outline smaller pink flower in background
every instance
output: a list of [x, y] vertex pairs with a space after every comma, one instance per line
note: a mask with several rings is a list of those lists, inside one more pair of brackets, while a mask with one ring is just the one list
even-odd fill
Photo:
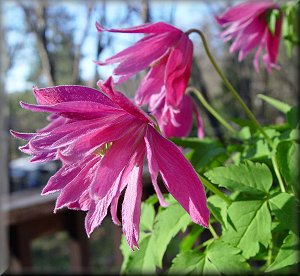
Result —
[[256, 71], [259, 72], [259, 58], [264, 48], [265, 52], [262, 59], [267, 70], [270, 74], [272, 68], [280, 69], [279, 65], [276, 65], [278, 53], [281, 33], [282, 15], [280, 14], [276, 22], [274, 35], [269, 28], [267, 18], [269, 12], [274, 9], [279, 9], [279, 5], [267, 0], [251, 0], [237, 5], [229, 9], [219, 16], [216, 17], [218, 23], [222, 26], [228, 28], [220, 35], [226, 40], [224, 41], [235, 40], [234, 41], [230, 48], [230, 52], [239, 51], [239, 61], [243, 60], [246, 55], [256, 47], [258, 47], [253, 61]]
[[[135, 74], [149, 67], [149, 71], [142, 81], [135, 96], [135, 100], [138, 105], [148, 105], [149, 110], [156, 118], [163, 134], [167, 137], [175, 136], [180, 137], [188, 135], [191, 129], [193, 120], [193, 114], [196, 109], [184, 95], [191, 73], [193, 50], [193, 44], [186, 34], [180, 30], [168, 24], [162, 22], [151, 24], [150, 23], [126, 29], [105, 29], [97, 23], [96, 26], [99, 32], [105, 31], [123, 33], [143, 33], [147, 34], [146, 36], [133, 45], [102, 62], [97, 62], [97, 65], [118, 64], [113, 73], [117, 78], [114, 83], [120, 84]], [[203, 124], [198, 124], [198, 133], [203, 134]], [[199, 122], [199, 115], [196, 111], [197, 122]]]
[[38, 105], [21, 103], [21, 107], [37, 112], [48, 112], [52, 114], [52, 120], [49, 125], [35, 133], [20, 133], [11, 131], [15, 137], [29, 141], [21, 150], [33, 156], [32, 161], [46, 161], [58, 159], [63, 160], [63, 166], [48, 182], [44, 188], [42, 194], [47, 194], [59, 191], [59, 195], [56, 202], [55, 210], [64, 207], [87, 211], [85, 226], [88, 235], [101, 224], [110, 205], [111, 216], [114, 222], [120, 224], [117, 214], [118, 201], [122, 191], [126, 189], [122, 206], [122, 227], [130, 248], [138, 247], [142, 189], [142, 172], [146, 155], [151, 179], [161, 205], [166, 206], [165, 202], [157, 183], [157, 178], [159, 171], [167, 189], [189, 214], [193, 222], [208, 227], [209, 211], [206, 204], [206, 197], [204, 189], [194, 169], [181, 152], [178, 147], [158, 133], [154, 127], [154, 123], [143, 111], [138, 108], [121, 93], [113, 89], [110, 77], [105, 83], [99, 82], [100, 91], [90, 88], [76, 85], [51, 87], [40, 89], [34, 87], [34, 92]]

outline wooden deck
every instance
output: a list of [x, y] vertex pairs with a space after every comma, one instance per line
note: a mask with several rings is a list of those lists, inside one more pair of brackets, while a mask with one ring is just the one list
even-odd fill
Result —
[[87, 273], [89, 269], [89, 256], [88, 239], [84, 227], [84, 221], [85, 213], [66, 209], [62, 209], [55, 214], [53, 212], [57, 195], [55, 194], [44, 196], [40, 196], [40, 190], [31, 190], [13, 193], [4, 205], [4, 209], [7, 213], [7, 222], [9, 229], [9, 243], [11, 258], [10, 272], [14, 273], [30, 271], [32, 264], [31, 243], [35, 238], [60, 231], [67, 231], [70, 238], [69, 246], [70, 266], [73, 273]]

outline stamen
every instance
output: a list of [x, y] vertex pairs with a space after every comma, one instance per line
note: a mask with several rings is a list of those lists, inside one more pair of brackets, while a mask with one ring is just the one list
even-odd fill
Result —
[[101, 146], [102, 147], [97, 148], [94, 152], [95, 155], [100, 155], [101, 157], [105, 157], [104, 156], [111, 146], [112, 146], [113, 142], [108, 142], [110, 143], [106, 143]]

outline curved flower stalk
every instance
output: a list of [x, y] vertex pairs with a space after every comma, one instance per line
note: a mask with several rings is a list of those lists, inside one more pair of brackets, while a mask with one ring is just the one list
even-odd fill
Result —
[[22, 107], [35, 112], [50, 112], [55, 118], [48, 126], [34, 133], [25, 134], [12, 131], [12, 135], [29, 141], [24, 147], [23, 151], [33, 156], [32, 161], [42, 161], [58, 159], [63, 160], [63, 166], [49, 181], [41, 193], [46, 194], [60, 191], [56, 204], [55, 210], [65, 207], [87, 211], [85, 225], [87, 234], [90, 235], [94, 228], [100, 225], [107, 213], [109, 206], [113, 220], [116, 224], [120, 224], [117, 214], [118, 201], [121, 193], [126, 188], [122, 209], [122, 228], [129, 245], [133, 249], [138, 246], [142, 188], [142, 175], [144, 159], [146, 155], [153, 185], [162, 206], [167, 206], [157, 183], [157, 178], [159, 171], [167, 189], [189, 214], [193, 222], [207, 227], [209, 218], [204, 188], [193, 168], [174, 144], [158, 133], [151, 118], [138, 108], [121, 93], [113, 89], [110, 77], [105, 83], [99, 82], [100, 91], [91, 88], [80, 86], [58, 86], [39, 89], [34, 87], [34, 92], [38, 105], [20, 102]]
[[193, 103], [184, 93], [188, 83], [191, 74], [191, 70], [193, 50], [193, 44], [187, 35], [180, 30], [168, 24], [162, 22], [151, 24], [150, 23], [126, 29], [105, 29], [96, 22], [97, 31], [103, 31], [123, 33], [143, 33], [147, 35], [132, 46], [103, 61], [96, 62], [100, 66], [118, 63], [112, 74], [116, 77], [115, 83], [120, 84], [135, 74], [147, 68], [151, 68], [141, 83], [135, 96], [135, 100], [138, 105], [148, 105], [149, 110], [156, 118], [163, 134], [168, 137], [175, 136], [180, 137], [188, 135], [191, 129], [193, 120], [193, 112], [196, 116], [198, 125], [198, 134], [203, 136], [203, 126]]
[[216, 18], [218, 23], [222, 26], [227, 28], [221, 34], [225, 41], [234, 40], [230, 48], [230, 52], [239, 51], [239, 61], [243, 60], [246, 55], [256, 47], [258, 48], [255, 55], [253, 62], [256, 71], [259, 72], [259, 57], [264, 49], [265, 53], [262, 58], [264, 65], [270, 74], [273, 68], [279, 69], [280, 67], [276, 63], [278, 54], [281, 32], [282, 18], [282, 14], [279, 15], [276, 20], [274, 33], [272, 33], [268, 25], [268, 16], [271, 11], [275, 9], [279, 9], [279, 5], [268, 0], [259, 1], [257, 0], [251, 0], [232, 7]]

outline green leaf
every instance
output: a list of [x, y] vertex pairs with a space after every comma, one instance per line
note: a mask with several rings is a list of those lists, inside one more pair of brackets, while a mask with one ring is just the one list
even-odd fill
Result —
[[153, 252], [154, 252], [155, 264], [161, 267], [162, 265], [162, 259], [168, 245], [173, 237], [180, 231], [184, 231], [191, 221], [190, 217], [184, 209], [178, 204], [174, 204], [169, 206], [163, 211], [158, 214], [156, 218], [156, 221], [154, 226], [154, 230], [151, 237], [151, 244]]
[[142, 214], [140, 222], [140, 231], [151, 231], [153, 230], [153, 226], [155, 214], [154, 206], [150, 204], [142, 203], [141, 210], [141, 214]]
[[123, 255], [123, 261], [121, 269], [121, 272], [127, 272], [132, 271], [140, 269], [134, 265], [138, 264], [144, 269], [143, 270], [147, 269], [154, 272], [155, 270], [155, 264], [150, 260], [148, 263], [147, 260], [143, 261], [143, 252], [141, 252], [142, 248], [147, 247], [149, 242], [149, 232], [153, 232], [153, 227], [155, 212], [153, 204], [156, 202], [152, 197], [145, 202], [142, 202], [141, 209], [140, 231], [140, 235], [139, 244], [140, 250], [133, 252], [128, 245], [126, 238], [122, 236], [120, 248]]
[[212, 195], [207, 199], [208, 207], [211, 212], [216, 219], [220, 222], [225, 229], [227, 228], [227, 205], [225, 201], [218, 196], [216, 195]]
[[244, 258], [240, 253], [241, 251], [234, 247], [219, 240], [216, 240], [209, 245], [206, 249], [204, 253], [199, 252], [195, 251], [187, 251], [182, 253], [178, 255], [174, 258], [173, 263], [170, 269], [169, 274], [176, 274], [180, 273], [185, 274], [193, 274], [204, 275], [211, 274], [215, 275], [232, 274], [239, 274], [247, 271], [249, 267]]
[[[141, 250], [132, 251], [128, 253], [128, 250], [124, 248], [125, 246], [121, 246], [125, 261], [122, 267], [122, 271], [128, 273], [155, 273], [157, 266], [162, 267], [162, 259], [169, 243], [174, 236], [180, 231], [184, 231], [191, 221], [189, 216], [185, 210], [177, 203], [174, 203], [166, 208], [162, 208], [153, 221], [153, 211], [149, 206], [153, 207], [152, 205], [146, 204], [142, 204], [143, 212], [142, 210], [141, 227], [140, 236], [141, 236], [139, 244]], [[149, 218], [149, 222], [145, 221]]]
[[212, 170], [204, 174], [209, 178], [212, 182], [228, 189], [231, 191], [238, 191], [246, 193], [252, 195], [263, 195], [267, 194], [272, 184], [272, 175], [269, 169], [265, 164], [255, 163], [246, 160], [245, 164], [232, 165], [225, 167], [219, 167]]
[[289, 124], [292, 128], [296, 128], [299, 124], [299, 107], [297, 106], [293, 106], [295, 107], [292, 107], [290, 111], [286, 113], [287, 120]]
[[281, 101], [268, 96], [262, 94], [258, 94], [258, 98], [262, 99], [263, 100], [278, 110], [284, 113], [287, 113], [291, 108], [291, 106]]
[[149, 257], [149, 250], [148, 252], [149, 245], [151, 238], [151, 237], [148, 233], [143, 240], [139, 242], [139, 247], [140, 247], [139, 251], [134, 251], [129, 257], [126, 267], [123, 271], [123, 272], [130, 273], [144, 273], [151, 274], [155, 273], [156, 269], [155, 263], [154, 260], [151, 255]]
[[257, 254], [259, 250], [259, 243], [263, 244], [266, 247], [271, 239], [271, 216], [266, 201], [252, 200], [254, 201], [237, 201], [232, 203], [228, 209], [228, 215], [233, 225], [228, 224], [228, 230], [224, 232], [221, 238], [224, 241], [236, 247], [241, 249], [245, 258], [251, 257]]
[[199, 237], [199, 235], [203, 232], [204, 228], [196, 224], [193, 224], [190, 231], [183, 239], [180, 244], [180, 252], [187, 251], [191, 249]]
[[280, 13], [279, 10], [275, 9], [273, 9], [272, 11], [271, 9], [269, 16], [268, 25], [269, 29], [273, 36], [275, 34], [276, 26], [276, 22], [278, 18]]
[[281, 9], [284, 13], [282, 25], [282, 36], [284, 39], [285, 44], [287, 49], [288, 56], [291, 57], [293, 47], [295, 44], [299, 44], [299, 30], [298, 26], [299, 26], [298, 21], [299, 7], [299, 1], [291, 1], [281, 6]]
[[298, 159], [299, 145], [293, 141], [283, 141], [278, 144], [276, 151], [276, 157], [279, 169], [286, 183], [290, 184], [291, 185], [296, 184], [297, 175], [299, 167], [299, 165], [297, 161]]
[[200, 139], [198, 138], [172, 138], [172, 141], [179, 146], [187, 148], [191, 148], [192, 150], [186, 154], [187, 159], [192, 163], [193, 167], [197, 170], [203, 169], [203, 167], [211, 162], [221, 155], [226, 155], [226, 150], [219, 141], [213, 140], [209, 138]]
[[237, 138], [241, 139], [242, 140], [247, 140], [251, 138], [251, 134], [250, 127], [248, 126], [244, 127], [237, 133]]
[[278, 270], [283, 268], [289, 266], [299, 263], [299, 252], [300, 254], [299, 247], [299, 239], [293, 234], [289, 234], [285, 239], [273, 263], [268, 267], [267, 266], [266, 272], [270, 272]]
[[279, 220], [281, 225], [280, 224], [281, 229], [288, 229], [292, 231], [292, 232], [296, 234], [296, 227], [295, 206], [296, 208], [295, 201], [295, 196], [293, 196], [287, 193], [281, 193], [269, 199], [269, 203], [271, 211], [272, 211]]

